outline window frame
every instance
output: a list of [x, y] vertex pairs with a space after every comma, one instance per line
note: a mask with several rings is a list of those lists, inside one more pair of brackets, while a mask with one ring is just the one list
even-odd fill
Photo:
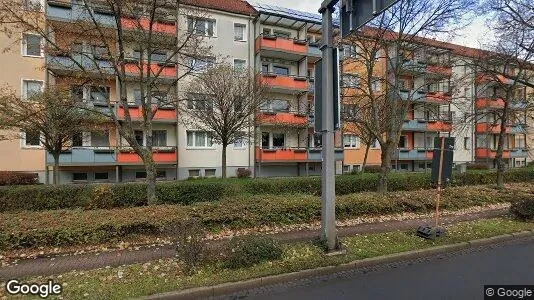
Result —
[[27, 134], [25, 131], [21, 131], [21, 148], [24, 149], [41, 149], [43, 148], [43, 144], [41, 138], [41, 133], [39, 133], [39, 141], [38, 145], [29, 145], [28, 146], [26, 136], [27, 138]]
[[[211, 132], [202, 130], [186, 130], [186, 136], [185, 134], [186, 142], [185, 140], [186, 149], [191, 150], [211, 150], [215, 149], [215, 143], [213, 142], [213, 138]], [[197, 133], [204, 133], [206, 134], [204, 138], [204, 146], [202, 146], [196, 145], [197, 136]], [[192, 140], [193, 144], [189, 146], [188, 139], [190, 132], [192, 135]], [[210, 141], [211, 145], [209, 146], [208, 147]]]
[[21, 81], [21, 91], [22, 97], [25, 101], [26, 100], [29, 98], [27, 92], [27, 84], [25, 87], [25, 83], [30, 82], [39, 82], [41, 83], [41, 87], [40, 92], [43, 92], [44, 90], [44, 80], [32, 79], [22, 78]]
[[[343, 134], [343, 147], [349, 149], [360, 149], [361, 147], [361, 141], [359, 136], [355, 134], [349, 133], [345, 134]], [[347, 136], [349, 140], [348, 147], [345, 139]]]
[[[234, 42], [247, 42], [247, 36], [248, 34], [247, 25], [243, 23], [235, 22], [233, 24]], [[243, 28], [243, 39], [236, 39], [236, 27], [240, 27]]]
[[[217, 38], [217, 20], [214, 18], [191, 17], [188, 17], [187, 20], [187, 32], [192, 34], [199, 35], [211, 38]], [[205, 22], [204, 27], [204, 32], [202, 33], [197, 32], [197, 24], [195, 23], [199, 20], [203, 21]], [[212, 35], [209, 35], [209, 25], [210, 21], [213, 25], [212, 26]], [[192, 21], [192, 26], [190, 29], [190, 21]]]
[[[44, 56], [43, 42], [43, 38], [39, 35], [34, 33], [28, 32], [24, 32], [23, 34], [22, 32], [21, 47], [21, 55], [24, 57], [43, 58]], [[35, 55], [29, 54], [27, 53], [28, 47], [27, 36], [35, 36], [39, 37], [40, 42], [39, 43], [39, 55]]]

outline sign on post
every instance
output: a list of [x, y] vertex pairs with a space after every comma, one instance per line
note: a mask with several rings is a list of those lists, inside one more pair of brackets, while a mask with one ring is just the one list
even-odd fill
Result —
[[341, 32], [342, 38], [345, 38], [352, 33], [357, 30], [398, 1], [399, 0], [342, 0], [340, 13], [341, 19]]
[[[322, 63], [322, 59], [319, 59], [315, 64], [314, 98], [314, 126], [315, 132], [321, 132], [327, 129], [323, 126], [322, 117], [322, 99], [323, 95], [322, 86], [323, 78]], [[334, 65], [333, 68], [334, 72], [331, 76], [327, 76], [327, 79], [333, 80], [333, 94], [334, 104], [333, 109], [334, 119], [334, 130], [341, 129], [340, 106], [340, 82], [339, 75], [340, 71], [339, 66], [339, 48], [333, 48], [333, 61]]]
[[[432, 172], [431, 176], [433, 184], [438, 184], [445, 185], [452, 180], [452, 173], [453, 159], [455, 139], [452, 137], [436, 137], [434, 140], [434, 145], [432, 165]], [[440, 169], [440, 164], [442, 169], [441, 172], [441, 182], [438, 182], [439, 173]], [[442, 139], [444, 139], [443, 145], [443, 149], [441, 149], [442, 143]], [[440, 160], [443, 156], [443, 162]]]

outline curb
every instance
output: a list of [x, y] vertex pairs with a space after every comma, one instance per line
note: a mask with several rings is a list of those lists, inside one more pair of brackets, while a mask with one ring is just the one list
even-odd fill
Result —
[[423, 258], [435, 255], [502, 242], [513, 240], [519, 240], [525, 238], [534, 237], [534, 230], [530, 231], [525, 231], [469, 241], [446, 245], [404, 252], [354, 261], [334, 266], [329, 266], [295, 272], [269, 276], [242, 281], [225, 283], [212, 286], [194, 288], [149, 296], [141, 299], [193, 299], [224, 296], [239, 291], [277, 284], [314, 277], [318, 277], [346, 271], [358, 268], [370, 267], [390, 263], [419, 258]]

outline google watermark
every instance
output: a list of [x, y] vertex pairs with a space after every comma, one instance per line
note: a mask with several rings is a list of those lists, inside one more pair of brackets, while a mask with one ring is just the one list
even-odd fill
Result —
[[484, 285], [484, 299], [534, 299], [534, 286], [532, 285]]
[[23, 283], [15, 279], [7, 281], [5, 288], [9, 295], [29, 295], [38, 296], [42, 298], [46, 298], [53, 295], [60, 295], [62, 292], [62, 285], [58, 283], [54, 283], [53, 280], [48, 280], [48, 283]]

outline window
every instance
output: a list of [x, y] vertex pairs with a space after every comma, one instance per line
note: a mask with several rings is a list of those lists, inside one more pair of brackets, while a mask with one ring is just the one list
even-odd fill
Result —
[[42, 91], [43, 86], [43, 82], [42, 81], [28, 80], [23, 80], [23, 97], [27, 99]]
[[158, 52], [153, 52], [150, 57], [152, 62], [157, 62], [161, 63], [166, 62], [167, 58], [167, 53], [162, 51], [156, 51]]
[[375, 60], [378, 61], [382, 56], [382, 52], [381, 50], [377, 50], [375, 53]]
[[309, 138], [309, 147], [315, 148], [319, 148], [322, 147], [322, 137], [321, 133], [313, 133], [315, 134], [311, 134]]
[[262, 103], [260, 108], [262, 111], [279, 112], [288, 112], [289, 110], [289, 102], [285, 100], [269, 100]]
[[285, 134], [281, 133], [272, 133], [272, 141], [273, 147], [284, 147], [285, 145]]
[[72, 180], [75, 181], [87, 181], [87, 173], [72, 173]]
[[267, 64], [262, 64], [262, 71], [260, 71], [264, 74], [268, 74], [269, 72], [269, 65]]
[[277, 66], [273, 66], [273, 73], [279, 75], [289, 75], [289, 68], [285, 67]]
[[380, 148], [380, 144], [377, 139], [374, 139], [371, 143], [371, 147], [369, 148], [378, 149]]
[[96, 147], [109, 147], [109, 132], [107, 131], [103, 131], [105, 132], [95, 132], [91, 133], [91, 146]]
[[188, 21], [188, 32], [191, 33], [212, 37], [216, 35], [216, 21], [212, 19], [194, 18], [189, 18]]
[[103, 60], [108, 59], [108, 50], [106, 46], [97, 45], [93, 45], [92, 47], [91, 45], [91, 49], [93, 57], [97, 60]]
[[74, 85], [76, 86], [71, 86], [71, 96], [74, 100], [78, 101], [82, 101], [84, 98], [84, 90], [83, 86], [78, 86]]
[[343, 137], [344, 147], [349, 148], [360, 148], [360, 140], [358, 136], [351, 134], [345, 134]]
[[42, 8], [41, 1], [39, 0], [23, 0], [22, 3], [24, 9], [27, 10], [36, 11], [40, 11]]
[[139, 130], [135, 130], [134, 133], [135, 138], [138, 144], [142, 146], [144, 146], [144, 135], [143, 131]]
[[268, 132], [262, 132], [262, 148], [270, 148], [270, 136]]
[[95, 180], [108, 180], [109, 178], [109, 173], [105, 172], [95, 172], [94, 177]]
[[241, 71], [245, 70], [246, 66], [246, 60], [240, 59], [234, 59], [234, 69], [237, 71]]
[[291, 33], [286, 31], [278, 30], [274, 30], [274, 35], [278, 37], [289, 38], [291, 37]]
[[134, 90], [133, 93], [134, 93], [134, 97], [135, 105], [139, 105], [139, 106], [143, 104], [141, 92], [140, 90]]
[[399, 142], [398, 144], [398, 148], [406, 148], [410, 147], [408, 145], [408, 141], [407, 136], [400, 136]]
[[146, 179], [147, 175], [146, 171], [140, 171], [135, 173], [135, 178], [138, 179]]
[[269, 28], [263, 28], [263, 35], [271, 35], [271, 29]]
[[42, 57], [42, 49], [41, 51], [42, 40], [41, 36], [32, 34], [24, 34], [23, 39], [23, 55], [27, 56], [31, 56]]
[[344, 58], [355, 57], [357, 56], [359, 49], [357, 46], [353, 45], [343, 45], [343, 56]]
[[164, 106], [169, 105], [167, 98], [167, 93], [162, 91], [153, 91], [151, 97], [151, 101], [153, 105], [156, 104], [160, 107]]
[[200, 170], [198, 169], [192, 169], [188, 171], [189, 175], [189, 177], [199, 177], [200, 175]]
[[203, 131], [187, 131], [187, 147], [207, 148], [211, 148], [213, 145], [211, 133]]
[[400, 170], [404, 170], [407, 171], [409, 166], [407, 163], [401, 163], [400, 166]]
[[24, 146], [27, 147], [38, 147], [41, 145], [40, 142], [40, 134], [37, 132], [25, 132], [27, 133], [23, 133]]
[[133, 52], [133, 56], [132, 54], [133, 58], [137, 61], [140, 61], [141, 60], [143, 55], [142, 56], [142, 51], [140, 50], [134, 50]]
[[207, 110], [212, 108], [213, 107], [213, 103], [212, 99], [209, 98], [209, 95], [197, 94], [190, 94], [187, 103], [187, 109], [203, 110]]
[[373, 81], [371, 82], [372, 86], [372, 90], [375, 92], [377, 92], [381, 90], [381, 83], [379, 78], [373, 78]]
[[191, 72], [203, 73], [205, 72], [215, 64], [215, 59], [211, 57], [207, 57], [203, 58], [189, 58], [188, 67], [193, 71]]
[[215, 177], [216, 173], [216, 169], [205, 169], [205, 177]]
[[83, 145], [83, 133], [81, 132], [74, 134], [72, 138], [72, 147], [82, 147]]
[[166, 171], [164, 170], [157, 170], [156, 173], [156, 178], [158, 179], [162, 179], [166, 178]]
[[246, 25], [244, 24], [240, 24], [236, 23], [235, 25], [234, 23], [234, 40], [237, 41], [246, 41]]
[[469, 137], [464, 137], [464, 148], [465, 150], [469, 150], [471, 145], [471, 138]]
[[236, 138], [234, 140], [234, 148], [244, 148], [246, 144], [246, 135], [244, 132], [240, 132]]
[[360, 86], [361, 79], [359, 75], [355, 74], [344, 74], [342, 78], [343, 86], [344, 87], [348, 87], [355, 88]]
[[110, 97], [110, 87], [92, 86], [90, 88], [90, 101], [97, 103], [106, 103], [109, 101]]
[[153, 146], [156, 146], [163, 147], [167, 146], [167, 131], [165, 130], [153, 130], [152, 135], [152, 140]]

